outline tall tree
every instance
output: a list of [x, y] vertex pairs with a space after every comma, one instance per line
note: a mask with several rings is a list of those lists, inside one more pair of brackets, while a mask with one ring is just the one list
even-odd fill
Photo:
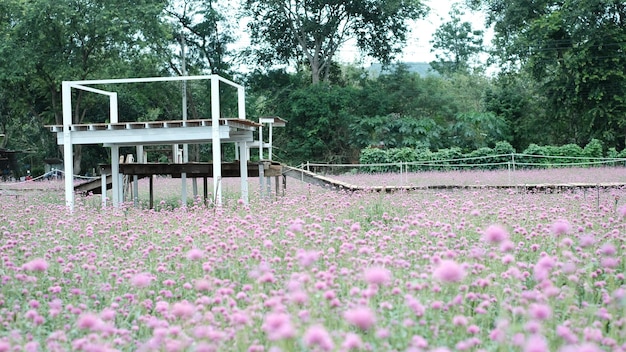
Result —
[[[166, 10], [167, 14], [175, 21], [174, 29], [179, 32], [173, 35], [178, 39], [181, 35], [184, 40], [184, 45], [188, 47], [186, 55], [187, 65], [198, 70], [208, 70], [213, 73], [225, 74], [230, 70], [228, 45], [235, 41], [232, 25], [226, 18], [219, 9], [217, 1], [184, 0], [171, 3]], [[181, 67], [173, 66], [173, 70], [178, 71]]]
[[462, 21], [463, 12], [456, 6], [450, 10], [449, 14], [451, 19], [447, 22], [442, 24], [435, 32], [433, 38], [430, 42], [432, 46], [431, 52], [436, 52], [437, 61], [431, 62], [431, 67], [438, 72], [443, 75], [454, 73], [467, 73], [471, 67], [470, 63], [471, 59], [484, 50], [483, 45], [483, 31], [474, 29], [469, 21]]
[[[124, 0], [72, 0], [66, 1], [44, 0], [4, 0], [2, 5], [5, 16], [0, 15], [0, 37], [2, 41], [0, 48], [0, 81], [17, 88], [28, 87], [23, 93], [29, 94], [33, 102], [31, 112], [47, 123], [62, 123], [61, 102], [61, 81], [118, 76], [127, 76], [130, 63], [139, 61], [148, 62], [144, 57], [154, 55], [156, 51], [168, 51], [162, 40], [169, 35], [162, 20], [162, 13], [166, 0], [140, 0], [131, 2]], [[88, 111], [100, 111], [103, 106], [91, 105], [83, 90], [74, 93], [73, 122], [78, 123], [88, 116]], [[76, 146], [74, 153], [76, 172], [80, 172], [81, 146]]]
[[626, 3], [622, 0], [591, 0], [569, 1], [539, 0], [469, 0], [472, 4], [486, 11], [489, 23], [494, 25], [495, 43], [503, 63], [510, 68], [521, 68], [528, 71], [533, 79], [540, 83], [542, 94], [546, 96], [553, 112], [551, 123], [560, 126], [562, 139], [558, 142], [583, 144], [592, 138], [599, 138], [623, 148], [626, 143], [626, 41]]
[[368, 55], [380, 60], [384, 63], [389, 63], [401, 50], [408, 32], [407, 21], [422, 18], [427, 12], [427, 7], [419, 0], [374, 0], [362, 1], [340, 0], [325, 1], [315, 0], [245, 0], [244, 10], [252, 19], [249, 25], [253, 45], [258, 47], [259, 61], [264, 64], [275, 62], [306, 61], [310, 69], [313, 83], [328, 79], [332, 61], [338, 49], [350, 39], [356, 39], [357, 47]]

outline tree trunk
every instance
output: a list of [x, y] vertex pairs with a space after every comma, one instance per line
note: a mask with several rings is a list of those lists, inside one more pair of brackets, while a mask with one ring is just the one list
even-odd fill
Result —
[[82, 145], [74, 145], [73, 161], [74, 165], [73, 171], [75, 175], [79, 175], [82, 170], [81, 168], [82, 154]]
[[315, 62], [315, 61], [311, 63], [312, 80], [312, 84], [318, 84], [320, 81], [320, 67], [319, 62]]

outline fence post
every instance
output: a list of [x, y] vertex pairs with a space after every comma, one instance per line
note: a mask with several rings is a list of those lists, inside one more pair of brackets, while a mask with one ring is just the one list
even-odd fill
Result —
[[508, 182], [509, 186], [512, 185], [511, 178], [511, 162], [507, 162], [508, 174]]

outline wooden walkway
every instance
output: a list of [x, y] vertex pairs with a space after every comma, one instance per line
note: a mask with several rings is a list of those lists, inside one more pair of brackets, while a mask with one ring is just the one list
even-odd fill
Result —
[[358, 186], [341, 181], [298, 168], [283, 166], [283, 175], [311, 184], [329, 188], [340, 191], [357, 192], [357, 191], [370, 192], [387, 193], [429, 190], [449, 190], [460, 189], [469, 190], [492, 189], [514, 189], [518, 190], [557, 193], [564, 191], [573, 189], [620, 188], [626, 188], [626, 183], [621, 182], [599, 183], [589, 183], [531, 184], [499, 185], [423, 185], [419, 186], [415, 185], [409, 186]]

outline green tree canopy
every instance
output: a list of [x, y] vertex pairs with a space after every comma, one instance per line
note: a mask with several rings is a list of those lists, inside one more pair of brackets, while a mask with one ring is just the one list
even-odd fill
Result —
[[560, 126], [562, 139], [557, 142], [582, 144], [593, 138], [601, 138], [606, 141], [624, 145], [626, 136], [626, 42], [626, 3], [621, 0], [584, 0], [578, 1], [528, 0], [476, 0], [470, 2], [476, 7], [481, 7], [488, 14], [488, 22], [494, 26], [496, 48], [504, 67], [511, 69], [520, 68], [529, 72], [530, 76], [540, 84], [541, 93], [547, 97], [553, 114], [551, 122]]
[[408, 30], [407, 21], [423, 17], [427, 10], [420, 0], [380, 0], [358, 1], [336, 0], [331, 1], [275, 0], [245, 0], [243, 9], [253, 19], [249, 24], [253, 45], [257, 46], [257, 53], [262, 64], [275, 62], [306, 61], [310, 67], [313, 83], [328, 79], [332, 61], [338, 49], [349, 39], [356, 39], [357, 45], [364, 53], [385, 63], [389, 63], [395, 55], [399, 53], [405, 41]]
[[471, 59], [484, 50], [483, 45], [483, 31], [474, 29], [469, 21], [462, 21], [461, 17], [465, 14], [456, 6], [449, 13], [451, 20], [443, 24], [435, 31], [433, 39], [430, 42], [432, 46], [431, 52], [436, 52], [437, 61], [431, 62], [431, 67], [442, 75], [453, 73], [469, 72]]

